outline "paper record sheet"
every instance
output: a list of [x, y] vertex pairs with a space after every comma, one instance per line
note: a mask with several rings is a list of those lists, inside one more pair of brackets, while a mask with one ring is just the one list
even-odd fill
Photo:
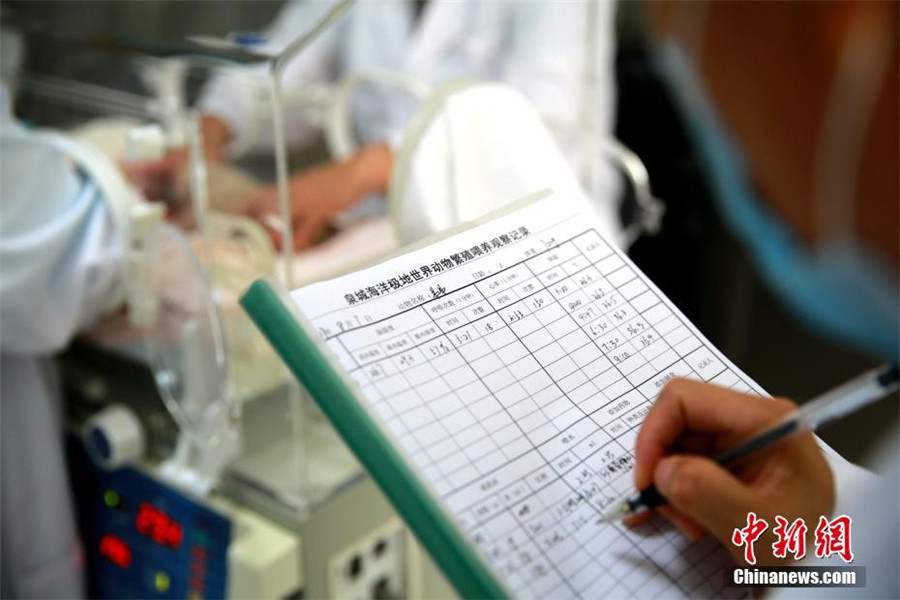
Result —
[[714, 348], [627, 257], [601, 238], [592, 216], [577, 205], [552, 196], [411, 253], [358, 272], [298, 289], [290, 295], [361, 390], [362, 400], [505, 585], [517, 597], [684, 596], [740, 596], [744, 590], [724, 587], [723, 569], [731, 564], [728, 554], [710, 537], [691, 545], [660, 519], [632, 531], [622, 525], [597, 523], [602, 508], [633, 489], [634, 440], [644, 416], [668, 379], [685, 376], [761, 395], [763, 391]]

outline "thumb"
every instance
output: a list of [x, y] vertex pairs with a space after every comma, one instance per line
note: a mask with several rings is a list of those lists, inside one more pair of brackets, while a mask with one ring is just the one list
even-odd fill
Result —
[[325, 218], [319, 214], [312, 214], [301, 220], [294, 231], [293, 240], [295, 251], [299, 251], [311, 245], [316, 235], [322, 228], [325, 222]]
[[709, 531], [727, 546], [735, 527], [740, 527], [746, 522], [747, 512], [754, 510], [751, 490], [736, 477], [708, 458], [684, 455], [674, 455], [661, 459], [654, 472], [654, 483], [659, 491], [673, 507]]

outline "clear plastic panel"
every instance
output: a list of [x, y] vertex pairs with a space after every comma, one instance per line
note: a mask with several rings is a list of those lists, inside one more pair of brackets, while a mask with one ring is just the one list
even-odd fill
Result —
[[218, 435], [237, 414], [229, 384], [229, 354], [225, 338], [223, 322], [204, 271], [186, 236], [174, 227], [163, 224], [157, 227], [151, 236], [144, 263], [154, 316], [146, 337], [150, 364], [160, 393], [168, 409], [184, 432], [191, 436], [199, 446], [215, 446], [219, 443]]

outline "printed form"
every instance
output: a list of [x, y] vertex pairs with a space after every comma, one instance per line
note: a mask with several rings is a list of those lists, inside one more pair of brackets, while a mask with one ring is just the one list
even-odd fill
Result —
[[743, 590], [723, 587], [729, 557], [710, 536], [692, 545], [659, 518], [637, 529], [597, 522], [604, 506], [633, 490], [634, 440], [644, 416], [669, 378], [688, 377], [759, 394], [764, 392], [715, 349], [628, 258], [601, 237], [590, 213], [552, 196], [416, 251], [353, 274], [298, 289], [291, 296], [362, 391], [362, 400], [511, 592], [520, 597], [741, 596]]

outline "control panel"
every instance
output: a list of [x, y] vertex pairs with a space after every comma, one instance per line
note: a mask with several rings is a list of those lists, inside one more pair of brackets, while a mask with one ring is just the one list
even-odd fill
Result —
[[163, 483], [137, 468], [129, 467], [105, 470], [92, 462], [79, 439], [73, 436], [69, 440], [72, 479], [78, 511], [80, 532], [86, 552], [89, 596], [98, 598], [224, 598], [226, 591], [228, 546], [231, 540], [231, 523], [227, 518]]

